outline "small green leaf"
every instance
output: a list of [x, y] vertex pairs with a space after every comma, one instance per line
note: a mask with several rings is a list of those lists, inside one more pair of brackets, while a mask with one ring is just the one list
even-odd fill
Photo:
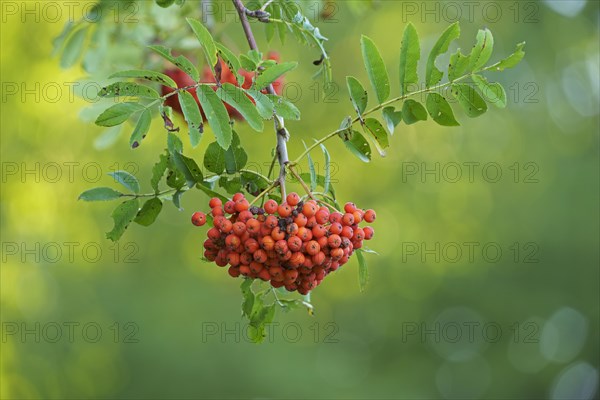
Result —
[[469, 65], [470, 57], [463, 55], [459, 47], [456, 52], [451, 55], [448, 70], [448, 80], [453, 81], [457, 78], [465, 74]]
[[124, 71], [117, 72], [109, 76], [110, 79], [117, 78], [138, 78], [160, 83], [161, 84], [173, 88], [177, 88], [177, 85], [173, 79], [166, 75], [160, 72], [148, 70], [126, 70]]
[[368, 267], [365, 258], [361, 249], [357, 249], [356, 253], [359, 264], [358, 274], [359, 278], [359, 286], [360, 292], [364, 292], [366, 288], [368, 281]]
[[460, 125], [455, 118], [451, 107], [447, 100], [442, 96], [434, 92], [428, 94], [426, 101], [427, 110], [434, 121], [443, 126], [456, 126]]
[[426, 66], [426, 87], [430, 87], [438, 83], [443, 78], [443, 73], [434, 65], [437, 57], [447, 52], [451, 42], [460, 36], [460, 27], [457, 21], [446, 29], [441, 35], [433, 47], [429, 55]]
[[119, 183], [129, 190], [135, 193], [139, 193], [140, 189], [139, 183], [136, 177], [128, 172], [123, 170], [112, 172], [107, 174], [115, 179], [115, 181]]
[[360, 116], [364, 112], [368, 103], [368, 93], [357, 79], [352, 76], [346, 76], [347, 85], [351, 100], [356, 111]]
[[261, 132], [264, 128], [264, 123], [256, 107], [242, 89], [230, 83], [225, 83], [217, 89], [217, 95], [224, 101], [236, 109], [254, 130]]
[[467, 84], [454, 83], [451, 87], [451, 93], [456, 98], [468, 117], [476, 117], [486, 112], [487, 110], [487, 106], [485, 101], [474, 88]]
[[203, 130], [203, 122], [201, 113], [197, 103], [192, 94], [185, 90], [178, 92], [178, 97], [186, 122], [188, 125], [189, 136], [192, 147], [196, 147], [200, 142]]
[[232, 128], [229, 122], [229, 116], [224, 104], [211, 87], [206, 85], [199, 85], [198, 97], [208, 122], [220, 146], [224, 149], [229, 148], [232, 138]]
[[123, 194], [111, 188], [105, 187], [98, 187], [85, 191], [81, 193], [78, 199], [85, 201], [105, 201], [112, 200], [120, 198]]
[[363, 35], [361, 38], [361, 46], [362, 54], [366, 69], [371, 83], [375, 91], [377, 100], [381, 104], [389, 97], [390, 91], [390, 87], [389, 78], [385, 64], [374, 42], [368, 37]]
[[127, 120], [134, 113], [144, 109], [144, 106], [137, 103], [129, 102], [122, 103], [118, 103], [113, 105], [100, 114], [97, 118], [95, 122], [96, 125], [108, 127], [115, 126], [121, 124]]
[[88, 28], [83, 28], [76, 31], [67, 38], [62, 54], [60, 64], [62, 68], [68, 68], [74, 65], [81, 56], [83, 51], [83, 45], [87, 34]]
[[220, 174], [224, 171], [225, 167], [225, 150], [216, 142], [212, 142], [214, 143], [210, 143], [204, 155], [203, 164], [207, 170], [216, 174]]
[[365, 130], [371, 137], [373, 139], [377, 149], [381, 156], [385, 156], [383, 149], [389, 147], [389, 139], [388, 134], [381, 123], [377, 119], [373, 118], [368, 118], [363, 122], [365, 122], [364, 127], [367, 129]]
[[326, 194], [329, 190], [331, 181], [330, 166], [330, 157], [329, 153], [326, 148], [323, 144], [319, 144], [322, 150], [324, 155], [325, 165], [324, 173], [325, 173], [324, 191]]
[[249, 89], [244, 91], [253, 98], [256, 103], [257, 110], [263, 119], [269, 119], [273, 118], [274, 109], [274, 105], [270, 98], [264, 94], [257, 90]]
[[273, 102], [275, 113], [285, 119], [292, 120], [300, 120], [300, 112], [298, 108], [290, 101], [283, 97], [270, 94], [266, 96]]
[[408, 23], [404, 31], [400, 53], [400, 81], [401, 95], [404, 95], [410, 91], [411, 91], [411, 85], [416, 85], [418, 82], [418, 77], [417, 68], [420, 57], [420, 49], [419, 38], [416, 30], [412, 23]]
[[150, 226], [156, 219], [162, 209], [163, 204], [161, 200], [155, 197], [146, 201], [142, 207], [138, 212], [134, 220], [137, 223], [143, 226]]
[[184, 210], [183, 209], [181, 206], [181, 199], [185, 191], [179, 190], [177, 190], [172, 196], [172, 201], [174, 206], [180, 211]]
[[152, 169], [151, 186], [154, 189], [155, 193], [159, 193], [159, 185], [160, 181], [164, 175], [168, 165], [169, 158], [168, 154], [161, 154], [159, 157], [159, 161], [154, 165]]
[[174, 4], [175, 0], [155, 0], [156, 4], [161, 7], [163, 8], [167, 8], [173, 4]]
[[478, 75], [473, 74], [472, 77], [473, 80], [483, 95], [486, 100], [490, 103], [494, 104], [497, 108], [505, 108], [507, 103], [506, 93], [503, 87], [500, 83], [497, 82], [489, 83], [485, 77]]
[[242, 189], [241, 177], [234, 177], [230, 179], [225, 178], [227, 177], [223, 177], [219, 179], [219, 185], [227, 191], [227, 193], [232, 194], [239, 193]]
[[145, 109], [140, 115], [133, 132], [130, 138], [130, 146], [133, 148], [137, 148], [145, 137], [149, 130], [151, 123], [152, 117], [150, 109]]
[[192, 189], [196, 183], [200, 183], [204, 180], [202, 172], [200, 168], [197, 164], [193, 159], [187, 157], [180, 153], [172, 153], [171, 156], [174, 164], [178, 170], [182, 173], [186, 180], [187, 186]]
[[371, 148], [368, 142], [362, 134], [354, 129], [349, 139], [344, 141], [344, 143], [349, 150], [357, 157], [364, 162], [370, 162], [372, 153]]
[[173, 164], [168, 170], [166, 182], [169, 187], [178, 190], [183, 188], [186, 184], [186, 180], [182, 172], [177, 169]]
[[167, 141], [168, 151], [171, 153], [179, 152], [179, 153], [183, 152], [183, 144], [181, 140], [178, 136], [171, 132], [168, 132], [167, 137]]
[[[310, 179], [310, 190], [314, 192], [317, 187], [317, 175], [315, 166], [311, 156], [310, 157], [310, 153], [307, 153], [307, 159], [309, 167]], [[303, 142], [305, 149], [308, 149], [306, 145], [303, 140]]]
[[202, 46], [204, 52], [208, 63], [213, 69], [217, 62], [217, 49], [215, 43], [211, 34], [201, 22], [191, 18], [186, 18], [186, 20], [191, 27], [199, 41]]
[[409, 99], [404, 102], [402, 110], [402, 118], [404, 122], [408, 125], [413, 124], [419, 121], [423, 121], [427, 119], [427, 112], [424, 106], [420, 103], [411, 99]]
[[511, 68], [517, 65], [523, 58], [525, 54], [523, 49], [525, 42], [517, 44], [515, 52], [506, 58], [488, 68], [491, 70], [502, 71], [507, 68]]
[[106, 233], [106, 237], [114, 242], [118, 240], [123, 234], [129, 225], [133, 220], [136, 216], [139, 208], [139, 203], [138, 199], [132, 199], [122, 203], [113, 211], [111, 215], [114, 222], [114, 225], [112, 230]]
[[476, 71], [485, 65], [490, 58], [493, 51], [493, 45], [494, 43], [492, 33], [486, 28], [478, 31], [476, 39], [476, 43], [469, 57], [469, 65], [468, 69], [471, 71]]
[[243, 85], [245, 78], [238, 72], [242, 67], [240, 62], [233, 52], [230, 51], [227, 47], [220, 43], [216, 42], [215, 44], [219, 55], [222, 60], [226, 63], [229, 69], [234, 75], [239, 86]]
[[252, 279], [244, 279], [242, 282], [241, 286], [240, 286], [243, 298], [242, 305], [242, 316], [249, 318], [251, 316], [254, 304], [254, 294], [251, 288], [253, 281]]
[[255, 72], [258, 67], [256, 63], [250, 58], [244, 54], [241, 54], [239, 58], [241, 66], [243, 69], [249, 72]]
[[276, 64], [261, 71], [259, 73], [255, 80], [254, 85], [256, 89], [262, 89], [266, 87], [275, 81], [284, 74], [297, 67], [297, 62], [283, 62], [285, 63]]
[[191, 77], [194, 82], [198, 82], [200, 79], [199, 73], [197, 69], [191, 61], [184, 56], [180, 55], [176, 57], [171, 54], [171, 49], [167, 47], [160, 45], [150, 45], [149, 48], [161, 56], [168, 61], [172, 63], [185, 73]]
[[395, 111], [395, 107], [391, 106], [383, 108], [382, 113], [383, 117], [387, 125], [388, 131], [393, 135], [395, 128], [402, 120], [402, 111]]
[[98, 94], [101, 97], [110, 98], [123, 96], [136, 97], [150, 98], [155, 99], [159, 98], [158, 92], [152, 88], [132, 82], [116, 82], [101, 89]]
[[229, 149], [225, 151], [224, 156], [226, 173], [233, 174], [240, 171], [246, 165], [248, 157], [244, 149], [240, 145], [240, 141], [239, 137], [235, 131], [233, 131], [233, 136], [232, 143]]

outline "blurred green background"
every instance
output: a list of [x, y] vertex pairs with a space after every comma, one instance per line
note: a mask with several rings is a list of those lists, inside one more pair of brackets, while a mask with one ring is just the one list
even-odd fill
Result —
[[[359, 294], [356, 261], [352, 261], [313, 292], [314, 317], [302, 310], [278, 315], [270, 337], [261, 345], [247, 343], [240, 313], [239, 281], [200, 259], [204, 229], [193, 228], [188, 219], [193, 211], [205, 208], [207, 197], [198, 190], [183, 197], [184, 213], [167, 204], [153, 227], [131, 226], [117, 245], [105, 240], [114, 204], [77, 202], [78, 194], [91, 187], [115, 185], [106, 173], [122, 168], [137, 174], [147, 189], [150, 169], [164, 145], [164, 130], [156, 119], [142, 148], [129, 150], [124, 131], [109, 148], [100, 128], [91, 123], [90, 102], [75, 96], [68, 86], [88, 76], [79, 66], [61, 70], [50, 40], [59, 34], [68, 18], [65, 3], [4, 1], [2, 5], [1, 45], [2, 51], [1, 157], [2, 161], [1, 394], [3, 399], [79, 398], [598, 398], [599, 203], [598, 148], [599, 76], [598, 3], [594, 1], [496, 2], [421, 2], [379, 1], [374, 8], [338, 1], [332, 20], [314, 22], [328, 38], [338, 92], [319, 100], [311, 77], [318, 52], [297, 45], [290, 37], [284, 47], [276, 40], [267, 45], [261, 25], [253, 24], [262, 49], [279, 49], [283, 60], [300, 60], [300, 67], [286, 77], [290, 96], [303, 113], [301, 122], [290, 122], [290, 156], [299, 155], [303, 144], [334, 130], [352, 109], [344, 90], [346, 74], [367, 81], [360, 55], [360, 34], [369, 35], [380, 47], [395, 89], [401, 33], [409, 20], [415, 24], [427, 53], [443, 28], [460, 19], [463, 35], [456, 45], [469, 50], [478, 28], [490, 27], [496, 40], [492, 63], [511, 53], [516, 43], [526, 41], [526, 59], [516, 68], [497, 75], [508, 91], [508, 107], [471, 120], [457, 110], [460, 127], [443, 129], [431, 121], [397, 128], [387, 155], [365, 165], [348, 153], [340, 142], [330, 142], [338, 199], [377, 210], [376, 237], [369, 245], [381, 255], [369, 255], [370, 276], [367, 291]], [[136, 59], [153, 32], [144, 32], [148, 10], [161, 18], [160, 35], [171, 38], [171, 29], [186, 29], [177, 13], [143, 3], [133, 40], [110, 44], [111, 53]], [[256, 168], [266, 169], [274, 139], [270, 130], [258, 135], [243, 125], [237, 128]], [[217, 32], [233, 47], [245, 52], [241, 30], [231, 13]], [[86, 60], [97, 67], [93, 81], [123, 67], [115, 57]], [[40, 6], [53, 3], [64, 11], [58, 18]], [[201, 147], [187, 152], [199, 159], [209, 140], [206, 133]], [[188, 2], [189, 16], [200, 17], [198, 3]], [[86, 2], [73, 2], [75, 16], [80, 16]], [[321, 153], [312, 154], [322, 170]]]

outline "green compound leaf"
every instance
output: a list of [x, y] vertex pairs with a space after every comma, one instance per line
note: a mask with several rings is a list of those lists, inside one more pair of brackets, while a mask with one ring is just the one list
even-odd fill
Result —
[[456, 126], [460, 125], [455, 118], [451, 107], [447, 100], [442, 96], [436, 93], [429, 93], [426, 100], [426, 104], [427, 110], [434, 121], [440, 125], [445, 126]]
[[275, 81], [284, 74], [296, 68], [298, 64], [297, 62], [285, 62], [280, 64], [276, 64], [272, 66], [267, 68], [259, 73], [255, 81], [255, 88], [260, 90], [266, 87]]
[[198, 98], [206, 116], [208, 122], [220, 146], [224, 149], [229, 148], [232, 138], [232, 128], [230, 124], [228, 112], [221, 100], [210, 86], [200, 84], [198, 92]]
[[168, 166], [169, 158], [169, 154], [161, 154], [159, 157], [159, 162], [155, 163], [152, 169], [151, 186], [154, 189], [155, 193], [159, 193], [159, 184]]
[[216, 142], [212, 142], [214, 143], [210, 143], [204, 155], [203, 164], [207, 170], [216, 174], [220, 174], [224, 171], [225, 167], [225, 150]]
[[497, 108], [505, 108], [507, 103], [506, 94], [505, 90], [501, 84], [497, 82], [489, 83], [486, 78], [482, 76], [474, 74], [472, 78], [476, 85], [483, 95], [487, 102], [494, 104]]
[[81, 193], [78, 199], [85, 201], [105, 201], [112, 200], [120, 198], [123, 194], [111, 188], [105, 187], [98, 187], [85, 191]]
[[374, 142], [381, 156], [385, 156], [383, 149], [389, 147], [389, 137], [387, 132], [381, 123], [377, 119], [373, 118], [366, 118], [364, 122], [365, 131], [370, 135]]
[[144, 226], [149, 226], [154, 223], [157, 217], [161, 211], [163, 204], [159, 198], [155, 197], [146, 201], [142, 207], [138, 212], [134, 220], [137, 224]]
[[515, 52], [509, 56], [497, 63], [492, 65], [489, 69], [491, 70], [502, 71], [507, 68], [511, 68], [517, 65], [523, 58], [525, 54], [523, 48], [526, 42], [524, 42], [517, 44]]
[[460, 36], [460, 28], [458, 22], [455, 22], [446, 29], [441, 35], [433, 47], [429, 55], [426, 66], [426, 87], [430, 87], [438, 83], [443, 78], [443, 73], [436, 67], [435, 62], [438, 57], [448, 51], [449, 46], [451, 42]]
[[347, 85], [351, 100], [353, 104], [355, 109], [360, 116], [364, 112], [367, 106], [368, 102], [368, 93], [363, 86], [357, 79], [352, 76], [347, 76]]
[[476, 39], [476, 43], [470, 55], [469, 60], [469, 65], [468, 70], [472, 71], [476, 71], [485, 65], [490, 58], [493, 51], [493, 45], [494, 43], [492, 33], [487, 29], [482, 29], [484, 30], [479, 30]]
[[204, 26], [200, 21], [190, 18], [186, 18], [186, 20], [192, 29], [199, 41], [202, 47], [205, 54], [206, 60], [213, 69], [217, 62], [217, 49], [214, 41], [212, 36], [208, 30]]
[[95, 122], [96, 125], [108, 127], [115, 126], [121, 124], [127, 120], [134, 113], [144, 109], [144, 106], [137, 103], [129, 102], [126, 102], [113, 105], [100, 114], [97, 118]]
[[161, 84], [173, 88], [177, 88], [177, 85], [173, 79], [166, 75], [160, 72], [148, 70], [142, 70], [135, 69], [131, 70], [126, 70], [114, 73], [108, 77], [111, 78], [138, 78], [160, 83]]
[[487, 105], [485, 101], [481, 96], [474, 88], [467, 84], [454, 83], [451, 87], [451, 93], [457, 100], [467, 115], [472, 118], [481, 115], [487, 111]]
[[185, 90], [178, 92], [178, 98], [185, 120], [188, 125], [189, 136], [192, 147], [196, 147], [200, 143], [203, 131], [203, 122], [201, 113], [197, 103], [192, 94]]
[[420, 59], [420, 49], [419, 38], [416, 30], [412, 23], [409, 23], [404, 30], [400, 54], [400, 83], [401, 95], [404, 95], [410, 91], [411, 85], [416, 85], [418, 82], [417, 66]]
[[126, 171], [120, 170], [113, 172], [107, 174], [115, 179], [115, 181], [119, 183], [126, 188], [135, 193], [139, 193], [140, 189], [139, 183], [136, 177]]
[[111, 215], [114, 223], [113, 229], [106, 233], [106, 237], [114, 242], [120, 239], [130, 223], [131, 223], [138, 213], [139, 203], [138, 199], [132, 199], [122, 203], [115, 209]]
[[150, 128], [152, 117], [150, 109], [145, 109], [140, 115], [133, 132], [130, 138], [130, 146], [133, 148], [137, 148], [140, 144], [147, 134]]
[[237, 110], [248, 123], [252, 129], [262, 132], [264, 128], [263, 120], [258, 110], [242, 89], [230, 83], [224, 83], [221, 87], [217, 89], [217, 95], [224, 101]]
[[363, 35], [361, 38], [361, 46], [362, 54], [365, 66], [372, 86], [375, 91], [376, 97], [380, 104], [384, 102], [389, 97], [390, 91], [390, 87], [389, 78], [385, 64], [374, 42], [368, 37]]
[[98, 93], [98, 96], [106, 98], [121, 97], [139, 97], [155, 99], [159, 98], [159, 95], [157, 91], [150, 87], [132, 82], [117, 82], [102, 88]]
[[161, 45], [150, 45], [149, 48], [177, 67], [192, 78], [193, 81], [198, 82], [200, 79], [199, 73], [197, 69], [191, 61], [184, 56], [180, 55], [176, 57], [171, 54], [171, 49]]
[[411, 99], [409, 99], [404, 102], [402, 110], [402, 117], [404, 122], [408, 125], [413, 124], [419, 121], [423, 121], [427, 119], [427, 112], [424, 106], [420, 103]]

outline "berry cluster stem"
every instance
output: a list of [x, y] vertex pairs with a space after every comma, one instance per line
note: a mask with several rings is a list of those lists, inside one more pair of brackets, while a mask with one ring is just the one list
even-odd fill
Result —
[[[282, 118], [274, 113], [274, 121], [277, 138], [277, 143], [276, 152], [280, 168], [278, 180], [281, 192], [282, 198], [286, 198], [286, 188], [285, 184], [286, 166], [289, 162], [287, 147], [287, 141], [289, 137], [289, 133], [285, 127], [283, 118]], [[248, 43], [251, 50], [259, 51], [257, 43], [248, 20], [248, 9], [246, 8], [241, 0], [232, 0], [240, 18], [241, 24]], [[273, 85], [269, 85], [267, 88], [268, 94], [276, 94]]]

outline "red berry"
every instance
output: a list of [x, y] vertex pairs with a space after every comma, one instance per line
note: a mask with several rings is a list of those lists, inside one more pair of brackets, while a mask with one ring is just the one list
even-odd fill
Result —
[[318, 207], [316, 202], [312, 200], [310, 200], [303, 205], [303, 209], [302, 211], [305, 216], [309, 218], [315, 215], [318, 210]]
[[218, 197], [213, 197], [209, 202], [209, 206], [212, 208], [218, 207], [222, 206], [222, 202], [221, 199], [217, 198]]
[[300, 197], [297, 193], [293, 192], [292, 191], [286, 198], [287, 204], [288, 204], [293, 207], [297, 205], [300, 201]]
[[354, 203], [350, 202], [349, 202], [344, 205], [344, 209], [346, 213], [352, 213], [356, 210], [356, 206]]
[[193, 225], [197, 226], [201, 226], [205, 225], [206, 221], [206, 217], [205, 213], [201, 212], [195, 212], [192, 216], [192, 221]]
[[368, 226], [363, 228], [364, 235], [364, 239], [367, 240], [371, 240], [374, 234], [374, 230], [372, 227]]
[[376, 214], [374, 210], [370, 209], [366, 211], [363, 218], [367, 223], [371, 223], [375, 221], [376, 217]]
[[264, 207], [265, 211], [269, 214], [274, 214], [277, 212], [278, 206], [277, 202], [275, 200], [271, 199], [267, 201], [266, 201], [264, 205]]
[[291, 206], [285, 203], [278, 207], [278, 213], [282, 218], [286, 218], [290, 216], [292, 212], [292, 210]]

